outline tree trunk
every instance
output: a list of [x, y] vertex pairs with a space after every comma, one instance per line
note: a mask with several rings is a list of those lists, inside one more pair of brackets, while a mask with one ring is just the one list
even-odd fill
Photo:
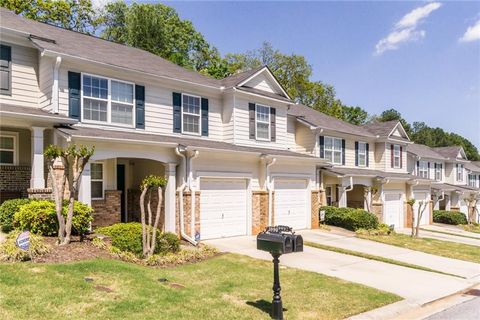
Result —
[[145, 211], [145, 197], [148, 189], [145, 187], [144, 187], [141, 194], [140, 199], [141, 216], [142, 230], [142, 238], [143, 250], [144, 256], [147, 252], [146, 247], [146, 238]]
[[155, 251], [156, 246], [156, 242], [157, 230], [160, 219], [161, 213], [161, 209], [163, 198], [162, 189], [160, 186], [158, 189], [158, 201], [155, 219], [152, 232], [152, 243], [151, 241], [149, 256], [153, 255]]
[[409, 206], [411, 210], [411, 236], [412, 238], [415, 237], [415, 213], [414, 206], [409, 204]]
[[418, 214], [417, 222], [415, 230], [415, 237], [417, 238], [419, 234], [420, 222], [424, 212], [428, 205], [428, 202], [425, 202], [422, 210], [422, 203], [419, 203]]

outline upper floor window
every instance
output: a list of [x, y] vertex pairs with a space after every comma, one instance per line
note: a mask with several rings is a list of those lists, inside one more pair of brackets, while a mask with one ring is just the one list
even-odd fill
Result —
[[477, 185], [477, 175], [473, 174], [469, 174], [468, 177], [468, 185], [471, 187], [475, 187], [476, 189]]
[[200, 116], [201, 118], [200, 104], [201, 98], [197, 96], [182, 94], [182, 133], [201, 134], [201, 122]]
[[134, 85], [131, 83], [100, 77], [86, 74], [82, 74], [82, 120], [87, 121], [97, 122], [130, 126], [134, 126]]
[[393, 167], [396, 168], [401, 168], [401, 146], [399, 145], [394, 145], [393, 148]]
[[358, 142], [358, 165], [361, 166], [366, 166], [367, 152], [367, 144], [364, 142]]
[[338, 138], [328, 137], [324, 137], [324, 157], [334, 164], [342, 164], [342, 139]]
[[428, 162], [426, 161], [419, 161], [418, 164], [418, 176], [422, 178], [429, 178], [428, 171]]
[[11, 47], [4, 45], [0, 45], [0, 94], [5, 95], [11, 95], [11, 71], [12, 67], [11, 56]]
[[94, 199], [103, 199], [104, 197], [104, 168], [103, 163], [99, 163], [95, 162], [90, 164], [91, 174], [91, 198]]
[[0, 135], [0, 164], [5, 165], [13, 165], [16, 163], [17, 147], [16, 148], [17, 142], [17, 134], [13, 133], [6, 133], [2, 132]]
[[256, 139], [261, 140], [265, 140], [270, 141], [270, 107], [258, 104], [256, 104], [256, 117], [255, 115], [256, 123]]
[[457, 173], [457, 181], [463, 181], [463, 173], [464, 165], [462, 164], [457, 164], [456, 167], [457, 165], [457, 170], [456, 175]]
[[435, 180], [439, 181], [442, 180], [442, 167], [443, 167], [442, 163], [436, 163], [435, 166]]

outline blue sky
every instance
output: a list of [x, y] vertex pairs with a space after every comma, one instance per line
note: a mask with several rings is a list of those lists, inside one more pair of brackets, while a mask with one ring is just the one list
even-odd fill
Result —
[[[395, 107], [409, 122], [423, 121], [432, 126], [437, 126], [464, 135], [480, 148], [480, 39], [476, 38], [480, 28], [480, 2], [406, 2], [211, 2], [175, 2], [163, 2], [175, 8], [182, 18], [191, 20], [198, 31], [223, 54], [231, 52], [243, 52], [259, 47], [263, 41], [267, 41], [283, 52], [304, 55], [313, 67], [313, 78], [334, 85], [338, 96], [345, 104], [361, 106], [371, 114], [378, 114], [387, 108]], [[470, 26], [470, 32], [464, 35]]]

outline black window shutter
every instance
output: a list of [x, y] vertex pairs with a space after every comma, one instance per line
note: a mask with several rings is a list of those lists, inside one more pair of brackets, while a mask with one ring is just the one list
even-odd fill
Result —
[[417, 161], [416, 163], [417, 171], [416, 169], [418, 177], [420, 174], [419, 167], [420, 169], [420, 164], [419, 163], [421, 162]]
[[69, 71], [68, 74], [69, 101], [69, 117], [80, 120], [81, 104], [80, 99], [81, 74], [79, 73]]
[[366, 166], [369, 167], [369, 143], [366, 143]]
[[202, 98], [201, 101], [201, 122], [202, 130], [201, 135], [204, 136], [208, 136], [209, 132], [208, 118], [209, 114], [209, 102], [207, 98]]
[[271, 137], [271, 141], [274, 142], [276, 141], [276, 109], [274, 108], [270, 108], [270, 123]]
[[431, 179], [430, 178], [430, 162], [426, 163], [428, 164], [427, 178]]
[[141, 129], [145, 129], [145, 87], [140, 85], [135, 85], [135, 99], [136, 103], [135, 107], [136, 123], [136, 128]]
[[342, 139], [342, 165], [345, 165], [345, 139]]
[[173, 92], [172, 97], [173, 95], [173, 132], [176, 133], [180, 133], [181, 131], [181, 110], [182, 98], [181, 93], [179, 93]]
[[391, 148], [391, 168], [394, 168], [394, 146], [392, 143]]
[[256, 137], [255, 118], [255, 103], [249, 103], [249, 138], [251, 139], [255, 139]]
[[355, 143], [355, 166], [358, 166], [359, 165], [359, 161], [358, 157], [359, 153], [359, 143], [357, 140]]
[[324, 136], [319, 136], [320, 158], [325, 158], [324, 141]]
[[9, 95], [11, 94], [11, 46], [0, 45], [0, 94]]

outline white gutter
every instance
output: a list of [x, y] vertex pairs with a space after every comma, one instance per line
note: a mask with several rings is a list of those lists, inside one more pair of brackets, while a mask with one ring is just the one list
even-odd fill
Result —
[[195, 150], [193, 155], [189, 160], [190, 163], [189, 168], [189, 174], [188, 185], [190, 190], [191, 196], [191, 238], [195, 240], [195, 220], [196, 214], [195, 216], [196, 195], [196, 191], [194, 187], [192, 182], [193, 178], [192, 165], [192, 160], [193, 160], [198, 157], [200, 151], [196, 150]]
[[[188, 241], [196, 247], [197, 243], [194, 239], [187, 235], [184, 231], [184, 215], [183, 196], [183, 192], [187, 184], [184, 179], [182, 182], [182, 184], [177, 190], [179, 193], [179, 204], [180, 226], [180, 231], [181, 237]], [[181, 157], [186, 171], [186, 156], [180, 152], [180, 148], [176, 146], [175, 150], [176, 154]]]
[[273, 186], [270, 177], [270, 173], [269, 168], [275, 164], [276, 162], [276, 158], [271, 158], [270, 162], [268, 163], [267, 161], [266, 166], [266, 185], [268, 192], [268, 222], [270, 227], [272, 224], [272, 217], [273, 205], [272, 201], [273, 195], [272, 197], [273, 191]]
[[62, 61], [62, 58], [59, 56], [57, 56], [56, 59], [53, 72], [53, 76], [52, 95], [52, 105], [53, 107], [52, 112], [56, 114], [60, 113], [59, 112], [59, 68]]

